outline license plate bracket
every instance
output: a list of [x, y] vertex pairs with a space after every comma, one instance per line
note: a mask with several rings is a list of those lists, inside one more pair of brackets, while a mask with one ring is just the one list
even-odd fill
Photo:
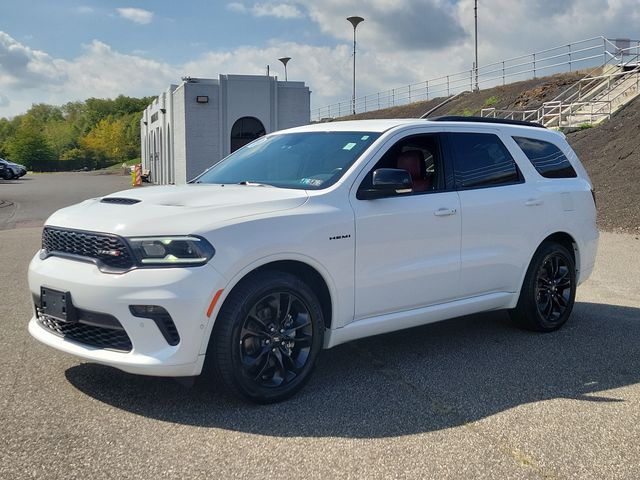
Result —
[[41, 287], [40, 296], [40, 300], [41, 312], [45, 315], [49, 316], [61, 321], [69, 323], [75, 323], [77, 320], [75, 309], [72, 302], [70, 292], [63, 292], [45, 287]]

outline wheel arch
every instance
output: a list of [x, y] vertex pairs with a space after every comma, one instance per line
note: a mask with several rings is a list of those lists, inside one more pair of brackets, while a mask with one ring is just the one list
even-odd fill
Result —
[[320, 302], [326, 329], [331, 328], [337, 307], [337, 294], [331, 277], [319, 264], [309, 257], [289, 254], [283, 254], [266, 257], [259, 259], [248, 265], [233, 276], [224, 289], [219, 302], [215, 307], [214, 314], [207, 333], [203, 338], [201, 349], [201, 354], [205, 352], [211, 336], [215, 328], [215, 320], [226, 300], [236, 287], [245, 279], [261, 271], [268, 270], [282, 271], [290, 273], [305, 281], [316, 294]]
[[324, 319], [325, 329], [331, 328], [333, 314], [332, 309], [332, 297], [327, 282], [319, 271], [315, 268], [307, 263], [297, 260], [277, 260], [265, 264], [258, 267], [242, 277], [242, 280], [258, 272], [269, 270], [289, 273], [297, 277], [307, 284], [314, 292], [317, 296], [320, 304]]
[[549, 235], [540, 243], [536, 249], [536, 252], [543, 243], [551, 241], [552, 242], [557, 243], [565, 247], [571, 254], [573, 258], [575, 264], [576, 270], [576, 274], [578, 274], [580, 270], [580, 260], [578, 243], [573, 236], [566, 232], [559, 231]]
[[509, 308], [513, 308], [517, 302], [522, 290], [522, 287], [526, 274], [533, 259], [540, 248], [545, 242], [555, 242], [565, 247], [569, 251], [573, 258], [576, 270], [576, 277], [579, 277], [580, 267], [580, 253], [578, 243], [573, 235], [565, 231], [559, 230], [557, 231], [548, 233], [537, 243], [535, 249], [530, 254], [527, 262], [522, 272], [518, 290]]

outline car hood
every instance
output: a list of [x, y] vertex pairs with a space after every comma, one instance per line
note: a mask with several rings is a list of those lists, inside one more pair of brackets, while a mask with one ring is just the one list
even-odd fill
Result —
[[304, 190], [284, 189], [265, 186], [243, 185], [218, 185], [192, 184], [181, 186], [156, 186], [127, 190], [111, 194], [104, 197], [91, 199], [57, 211], [47, 220], [46, 225], [75, 229], [118, 234], [124, 236], [147, 235], [180, 235], [205, 232], [238, 218], [265, 214], [295, 208], [305, 203], [309, 196]]
[[8, 161], [4, 161], [5, 165], [10, 166], [23, 168], [27, 168], [23, 165]]

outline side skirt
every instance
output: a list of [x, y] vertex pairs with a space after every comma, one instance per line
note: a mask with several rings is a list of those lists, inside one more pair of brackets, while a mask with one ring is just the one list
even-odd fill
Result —
[[382, 334], [462, 316], [487, 311], [508, 308], [512, 307], [517, 298], [517, 293], [507, 292], [497, 292], [489, 294], [454, 301], [406, 311], [398, 312], [367, 318], [353, 322], [341, 328], [328, 330], [325, 332], [324, 343], [324, 348], [327, 349], [352, 340]]

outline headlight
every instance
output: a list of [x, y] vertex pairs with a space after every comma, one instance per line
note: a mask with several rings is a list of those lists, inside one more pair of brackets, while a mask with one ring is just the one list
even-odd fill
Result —
[[203, 265], [209, 261], [213, 256], [215, 251], [208, 241], [202, 238], [193, 236], [169, 236], [165, 237], [149, 237], [129, 238], [127, 239], [135, 255], [137, 262], [140, 266], [160, 266], [167, 267], [174, 266], [178, 267]]

